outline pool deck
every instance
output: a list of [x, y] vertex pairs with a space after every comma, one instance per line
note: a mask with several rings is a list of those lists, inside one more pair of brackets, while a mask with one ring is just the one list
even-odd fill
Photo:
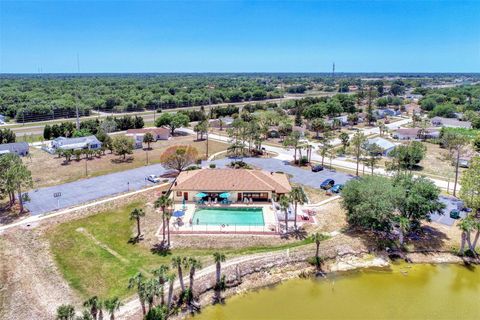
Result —
[[191, 223], [196, 209], [199, 205], [192, 203], [187, 203], [184, 205], [180, 203], [175, 203], [174, 210], [181, 210], [186, 206], [185, 214], [181, 219], [181, 223], [179, 224], [176, 218], [172, 218], [170, 224], [170, 230], [172, 234], [203, 234], [207, 235], [216, 234], [247, 234], [270, 235], [278, 235], [278, 222], [275, 213], [270, 203], [236, 204], [225, 205], [217, 204], [207, 205], [201, 207], [210, 208], [262, 208], [264, 222], [264, 226], [241, 226], [237, 225], [233, 226], [221, 225], [209, 225], [201, 224], [197, 225]]

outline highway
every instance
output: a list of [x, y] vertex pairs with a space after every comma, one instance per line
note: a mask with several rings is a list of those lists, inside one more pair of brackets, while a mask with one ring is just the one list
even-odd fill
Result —
[[[68, 121], [71, 122], [75, 122], [76, 118], [60, 118], [60, 119], [27, 123], [23, 124], [15, 123], [0, 125], [0, 128], [10, 128], [15, 133], [17, 137], [41, 135], [43, 134], [43, 130], [46, 124], [54, 124]], [[139, 116], [143, 117], [145, 123], [153, 123], [155, 118], [160, 114], [153, 111], [132, 112], [124, 113], [115, 113], [99, 112], [92, 110], [93, 115], [86, 117], [81, 117], [79, 121], [83, 121], [91, 119], [103, 119], [109, 116], [114, 116], [118, 117], [124, 115]], [[253, 101], [233, 103], [225, 103], [203, 106], [207, 110], [213, 107], [232, 105], [239, 106], [240, 110], [245, 104], [262, 103], [279, 103], [291, 100], [297, 100], [306, 97], [305, 95], [285, 95], [285, 97], [258, 101]], [[192, 107], [187, 107], [167, 109], [162, 110], [166, 112], [175, 112], [181, 110], [191, 110], [200, 109], [202, 106], [190, 106]], [[314, 96], [330, 96], [336, 94], [336, 92], [331, 93], [322, 93]]]

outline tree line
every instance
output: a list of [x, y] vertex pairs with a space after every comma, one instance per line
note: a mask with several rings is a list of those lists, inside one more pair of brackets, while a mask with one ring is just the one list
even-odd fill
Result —
[[163, 109], [232, 102], [253, 101], [283, 97], [283, 90], [276, 87], [280, 80], [269, 77], [263, 77], [251, 75], [203, 75], [199, 76], [187, 75], [86, 75], [79, 76], [71, 75], [55, 76], [29, 76], [5, 78], [0, 79], [0, 113], [19, 122], [37, 121], [71, 117], [75, 116], [77, 106], [81, 116], [89, 116], [92, 110], [102, 111], [121, 112]]

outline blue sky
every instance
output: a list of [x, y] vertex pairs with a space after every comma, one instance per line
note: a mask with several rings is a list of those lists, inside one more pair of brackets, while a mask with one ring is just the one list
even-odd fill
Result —
[[76, 72], [78, 52], [81, 72], [329, 72], [334, 60], [338, 72], [480, 72], [480, 1], [266, 1], [10, 1], [0, 0], [0, 73], [28, 72]]

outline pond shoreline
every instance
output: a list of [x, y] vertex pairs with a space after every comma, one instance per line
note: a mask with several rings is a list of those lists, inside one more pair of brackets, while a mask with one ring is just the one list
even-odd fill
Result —
[[[253, 261], [247, 265], [238, 266], [232, 270], [226, 268], [221, 272], [226, 276], [227, 289], [222, 292], [222, 297], [226, 299], [253, 291], [275, 286], [285, 281], [298, 278], [307, 278], [317, 276], [315, 268], [306, 260], [312, 256], [312, 250], [299, 252], [289, 257], [273, 256], [267, 261], [262, 260], [263, 266], [259, 265], [259, 261]], [[348, 252], [327, 258], [322, 269], [325, 274], [375, 268], [388, 269], [395, 260], [389, 259], [387, 252], [363, 252]], [[459, 257], [449, 252], [432, 251], [428, 252], [423, 251], [405, 253], [406, 263], [417, 264], [480, 264], [480, 260]], [[204, 308], [213, 305], [214, 289], [213, 291], [214, 278], [206, 276], [197, 280], [198, 296], [198, 303]], [[189, 317], [189, 313], [181, 313], [171, 318], [176, 319], [183, 319]]]

